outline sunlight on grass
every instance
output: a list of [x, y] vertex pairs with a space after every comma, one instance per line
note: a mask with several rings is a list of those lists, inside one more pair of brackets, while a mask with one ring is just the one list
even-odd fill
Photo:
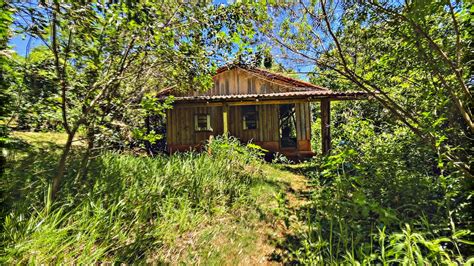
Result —
[[[58, 132], [32, 132], [14, 131], [11, 133], [11, 137], [16, 138], [28, 143], [28, 144], [40, 147], [51, 145], [64, 146], [67, 140], [67, 134]], [[81, 146], [85, 144], [80, 140], [77, 136], [75, 140], [72, 145]]]

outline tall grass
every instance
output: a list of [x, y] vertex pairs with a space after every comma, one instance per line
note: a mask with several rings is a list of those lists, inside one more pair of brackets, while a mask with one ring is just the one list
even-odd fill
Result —
[[[47, 197], [30, 197], [28, 207], [23, 204], [9, 204], [10, 208], [3, 222], [1, 239], [3, 248], [1, 259], [1, 263], [60, 263], [125, 262], [147, 261], [147, 259], [164, 260], [164, 249], [175, 244], [177, 238], [207, 223], [212, 223], [213, 219], [223, 214], [235, 212], [239, 213], [254, 201], [249, 195], [249, 188], [261, 178], [260, 162], [257, 155], [250, 149], [240, 146], [236, 140], [217, 139], [207, 148], [209, 152], [177, 154], [170, 156], [144, 157], [112, 153], [103, 154], [93, 161], [89, 174], [85, 180], [78, 178], [74, 171], [70, 171], [58, 200], [52, 204], [40, 200]], [[19, 193], [25, 195], [48, 189], [42, 181], [32, 186], [30, 179]], [[21, 179], [17, 171], [12, 170], [7, 173], [9, 179]]]

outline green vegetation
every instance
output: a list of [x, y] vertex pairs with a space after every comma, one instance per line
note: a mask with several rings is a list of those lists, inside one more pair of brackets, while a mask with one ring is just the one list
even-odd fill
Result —
[[[271, 216], [277, 206], [274, 196], [285, 183], [279, 184], [263, 174], [264, 165], [253, 150], [240, 146], [234, 138], [228, 141], [217, 139], [207, 149], [213, 153], [190, 153], [167, 156], [147, 157], [113, 153], [105, 153], [92, 161], [89, 174], [85, 179], [69, 171], [68, 181], [55, 202], [48, 201], [48, 183], [51, 167], [58, 155], [50, 146], [62, 143], [41, 143], [36, 140], [34, 147], [24, 143], [22, 149], [12, 151], [2, 183], [2, 190], [11, 192], [2, 196], [2, 206], [9, 206], [2, 210], [2, 263], [42, 263], [65, 262], [85, 263], [98, 262], [123, 262], [154, 261], [175, 262], [180, 261], [223, 262], [230, 258], [235, 259], [253, 254], [259, 236], [253, 233], [265, 219], [260, 215]], [[35, 136], [25, 140], [31, 143]], [[25, 137], [30, 134], [16, 134]]]
[[[105, 153], [93, 159], [88, 175], [84, 177], [75, 172], [69, 172], [68, 181], [55, 202], [49, 202], [48, 180], [54, 172], [54, 161], [60, 154], [58, 149], [65, 141], [66, 134], [14, 132], [4, 179], [1, 183], [2, 190], [10, 192], [2, 196], [2, 246], [2, 263], [40, 263], [69, 262], [73, 263], [158, 261], [173, 263], [181, 262], [222, 263], [229, 261], [259, 263], [269, 260], [307, 264], [334, 263], [367, 264], [380, 262], [390, 264], [397, 262], [412, 264], [420, 262], [463, 263], [472, 249], [470, 238], [473, 234], [462, 228], [463, 221], [454, 221], [453, 216], [469, 220], [468, 204], [455, 204], [455, 208], [447, 209], [454, 200], [467, 202], [468, 195], [452, 195], [458, 188], [449, 189], [436, 182], [429, 175], [416, 172], [417, 167], [401, 166], [389, 157], [381, 158], [386, 149], [399, 144], [404, 138], [409, 145], [406, 132], [399, 132], [397, 141], [387, 142], [387, 135], [377, 137], [375, 147], [357, 146], [366, 154], [361, 158], [355, 150], [343, 147], [330, 157], [290, 166], [264, 163], [261, 159], [261, 151], [254, 145], [242, 146], [234, 139], [216, 139], [201, 153], [190, 153], [151, 157], [129, 154]], [[77, 158], [85, 146], [75, 145], [70, 167], [77, 169]], [[372, 156], [378, 157], [378, 164], [364, 163]], [[360, 140], [374, 133], [367, 126]]]
[[[268, 262], [318, 265], [431, 265], [468, 265], [474, 263], [473, 190], [473, 62], [472, 58], [474, 5], [468, 1], [301, 1], [289, 3], [278, 1], [239, 1], [226, 5], [177, 1], [97, 1], [90, 3], [55, 1], [0, 1], [0, 173], [0, 264], [184, 263], [189, 264], [263, 264]], [[304, 163], [294, 164], [279, 156], [273, 163], [263, 162], [263, 150], [255, 144], [242, 144], [232, 138], [217, 137], [201, 151], [168, 155], [164, 154], [166, 110], [172, 107], [173, 98], [157, 100], [156, 93], [170, 87], [184, 91], [208, 89], [213, 86], [211, 75], [216, 68], [229, 62], [267, 68], [296, 77], [303, 72], [307, 80], [335, 91], [366, 91], [371, 97], [370, 101], [331, 102], [332, 151], [330, 156], [318, 155]], [[319, 106], [313, 104], [312, 146], [315, 151], [321, 150]], [[12, 50], [8, 41], [23, 36], [37, 44], [21, 56]]]
[[[337, 135], [340, 139], [331, 156], [314, 160], [299, 167], [298, 171], [310, 178], [311, 194], [308, 198], [309, 203], [296, 212], [304, 226], [282, 244], [291, 250], [288, 260], [308, 264], [319, 264], [324, 262], [358, 264], [389, 264], [400, 263], [408, 265], [432, 263], [449, 264], [464, 264], [473, 251], [471, 224], [472, 217], [470, 200], [472, 193], [463, 189], [473, 185], [471, 179], [462, 179], [457, 172], [449, 175], [438, 174], [439, 169], [432, 166], [437, 164], [430, 149], [414, 146], [413, 142], [416, 137], [410, 131], [401, 129], [389, 134], [379, 131], [369, 122], [350, 117], [348, 123], [341, 124]], [[346, 136], [349, 132], [357, 132], [357, 135]]]

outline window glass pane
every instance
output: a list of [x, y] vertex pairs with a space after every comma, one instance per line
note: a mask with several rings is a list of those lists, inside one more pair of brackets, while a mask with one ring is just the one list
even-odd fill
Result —
[[210, 115], [206, 114], [198, 114], [196, 115], [195, 116], [195, 130], [198, 131], [212, 131], [212, 129], [210, 126]]
[[199, 115], [201, 116], [198, 116], [198, 127], [201, 128], [206, 128], [207, 126], [207, 117], [203, 115]]
[[243, 128], [246, 129], [257, 129], [257, 124], [258, 116], [256, 110], [256, 106], [243, 106], [242, 108], [243, 124]]

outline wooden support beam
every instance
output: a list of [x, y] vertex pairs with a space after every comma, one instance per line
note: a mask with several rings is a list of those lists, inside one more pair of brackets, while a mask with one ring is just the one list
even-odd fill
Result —
[[205, 102], [201, 103], [185, 102], [176, 102], [172, 104], [174, 107], [183, 108], [187, 108], [206, 107], [219, 107], [224, 105], [224, 102], [211, 102], [207, 103]]
[[320, 104], [321, 114], [321, 125], [322, 147], [322, 151], [323, 155], [327, 155], [330, 153], [331, 147], [330, 123], [330, 100], [328, 99], [323, 99]]
[[229, 132], [228, 121], [228, 105], [224, 105], [223, 108], [223, 132], [224, 136], [227, 136]]

